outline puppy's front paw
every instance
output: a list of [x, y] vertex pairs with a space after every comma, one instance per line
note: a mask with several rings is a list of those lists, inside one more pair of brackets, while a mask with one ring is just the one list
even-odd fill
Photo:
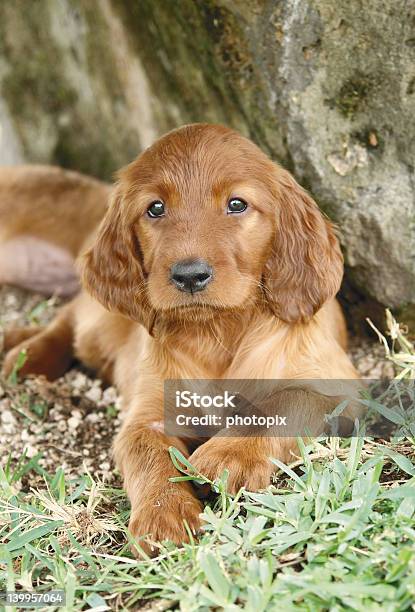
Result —
[[189, 458], [190, 463], [202, 474], [212, 480], [220, 477], [225, 469], [229, 470], [229, 474], [227, 486], [229, 493], [235, 494], [243, 487], [250, 491], [254, 491], [265, 488], [269, 485], [273, 469], [271, 462], [249, 438], [243, 439], [231, 439], [227, 437], [213, 438], [199, 447]]
[[[132, 508], [131, 518], [129, 524], [129, 531], [147, 555], [154, 556], [159, 552], [157, 548], [153, 543], [168, 540], [180, 545], [189, 541], [189, 536], [185, 526], [185, 521], [193, 535], [198, 532], [201, 522], [199, 516], [202, 511], [201, 502], [187, 489], [172, 492], [169, 486], [168, 491], [145, 497], [138, 506]], [[133, 546], [132, 550], [136, 557], [140, 556], [139, 549]]]

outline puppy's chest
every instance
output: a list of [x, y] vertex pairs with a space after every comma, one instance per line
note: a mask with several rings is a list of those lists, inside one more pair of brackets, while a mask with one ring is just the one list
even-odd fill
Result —
[[[281, 346], [281, 340], [284, 334], [276, 333], [274, 329], [266, 330], [270, 334], [258, 333], [256, 326], [242, 325], [234, 326], [234, 330], [229, 326], [222, 330], [219, 326], [195, 331], [193, 334], [183, 334], [171, 335], [163, 346], [152, 345], [159, 357], [155, 361], [163, 378], [179, 379], [267, 378], [281, 374], [285, 366], [284, 351]], [[160, 368], [161, 363], [164, 367]]]
[[235, 354], [233, 350], [227, 347], [222, 342], [209, 338], [197, 336], [187, 340], [187, 342], [178, 344], [170, 348], [170, 352], [174, 366], [177, 372], [177, 378], [206, 378], [217, 379], [225, 377]]
[[185, 335], [181, 334], [172, 336], [162, 346], [152, 345], [158, 358], [149, 360], [158, 366], [158, 371], [164, 370], [164, 378], [212, 379], [225, 377], [235, 354], [235, 350], [232, 344], [227, 346], [217, 334], [203, 333], [199, 329], [199, 333]]

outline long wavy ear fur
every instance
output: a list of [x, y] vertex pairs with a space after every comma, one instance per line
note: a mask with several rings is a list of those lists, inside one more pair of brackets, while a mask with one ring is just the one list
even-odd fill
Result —
[[343, 260], [338, 241], [331, 223], [324, 216], [314, 201], [287, 171], [277, 167], [275, 183], [275, 197], [277, 201], [277, 226], [271, 255], [265, 266], [263, 281], [266, 288], [265, 292], [269, 305], [276, 316], [289, 323], [308, 321], [326, 301], [335, 296], [340, 286], [343, 274]]
[[140, 246], [132, 227], [129, 227], [123, 207], [123, 197], [119, 184], [115, 189], [111, 199], [108, 211], [99, 229], [95, 242], [84, 255], [81, 264], [81, 272], [83, 285], [90, 294], [109, 310], [120, 313], [147, 326], [149, 325], [149, 307], [146, 297], [145, 285], [146, 281], [142, 265]]

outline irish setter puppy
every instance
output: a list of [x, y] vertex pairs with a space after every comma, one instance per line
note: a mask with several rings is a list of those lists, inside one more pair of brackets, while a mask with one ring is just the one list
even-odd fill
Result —
[[[218, 125], [196, 124], [180, 128], [163, 137], [120, 172], [106, 212], [107, 185], [55, 169], [48, 172], [60, 175], [60, 187], [52, 188], [45, 168], [43, 185], [38, 175], [35, 193], [24, 183], [26, 170], [16, 177], [10, 169], [0, 177], [0, 210], [1, 220], [0, 269], [9, 267], [7, 281], [23, 284], [17, 263], [4, 264], [9, 252], [31, 252], [34, 271], [41, 270], [45, 248], [65, 259], [87, 248], [80, 258], [84, 290], [67, 305], [47, 329], [10, 330], [5, 336], [6, 355], [4, 369], [7, 376], [22, 348], [27, 348], [27, 359], [21, 374], [42, 373], [51, 378], [62, 375], [74, 355], [117, 385], [123, 397], [126, 417], [114, 443], [114, 455], [131, 502], [130, 530], [144, 547], [147, 534], [154, 540], [170, 539], [178, 543], [188, 539], [183, 520], [194, 530], [199, 529], [201, 504], [189, 482], [171, 483], [168, 478], [177, 475], [167, 452], [170, 445], [179, 448], [199, 471], [213, 479], [229, 468], [229, 488], [233, 493], [243, 486], [252, 491], [268, 486], [272, 472], [271, 455], [287, 462], [297, 447], [292, 437], [211, 437], [190, 454], [186, 440], [168, 436], [163, 431], [163, 386], [166, 379], [357, 379], [357, 374], [345, 353], [346, 331], [340, 308], [334, 298], [342, 280], [343, 263], [339, 245], [331, 223], [289, 173], [271, 161], [258, 147], [232, 130]], [[300, 416], [313, 427], [313, 419], [327, 410], [327, 396], [313, 385], [292, 391], [289, 402], [291, 414]], [[24, 206], [18, 224], [5, 212], [6, 199], [10, 208]], [[68, 184], [67, 174], [79, 187], [73, 192]], [[37, 286], [35, 273], [30, 286]], [[64, 216], [60, 224], [56, 211]]]

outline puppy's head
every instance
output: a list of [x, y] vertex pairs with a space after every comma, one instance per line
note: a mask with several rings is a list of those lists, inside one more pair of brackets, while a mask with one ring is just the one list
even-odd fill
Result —
[[107, 307], [148, 325], [150, 313], [173, 318], [201, 318], [215, 316], [221, 312], [243, 309], [265, 300], [275, 315], [288, 322], [306, 321], [339, 289], [342, 273], [342, 257], [332, 228], [308, 194], [298, 185], [290, 174], [272, 162], [251, 142], [228, 128], [214, 125], [196, 124], [173, 131], [160, 139], [120, 173], [109, 210], [99, 230], [96, 242], [85, 255], [83, 277], [87, 289]]

